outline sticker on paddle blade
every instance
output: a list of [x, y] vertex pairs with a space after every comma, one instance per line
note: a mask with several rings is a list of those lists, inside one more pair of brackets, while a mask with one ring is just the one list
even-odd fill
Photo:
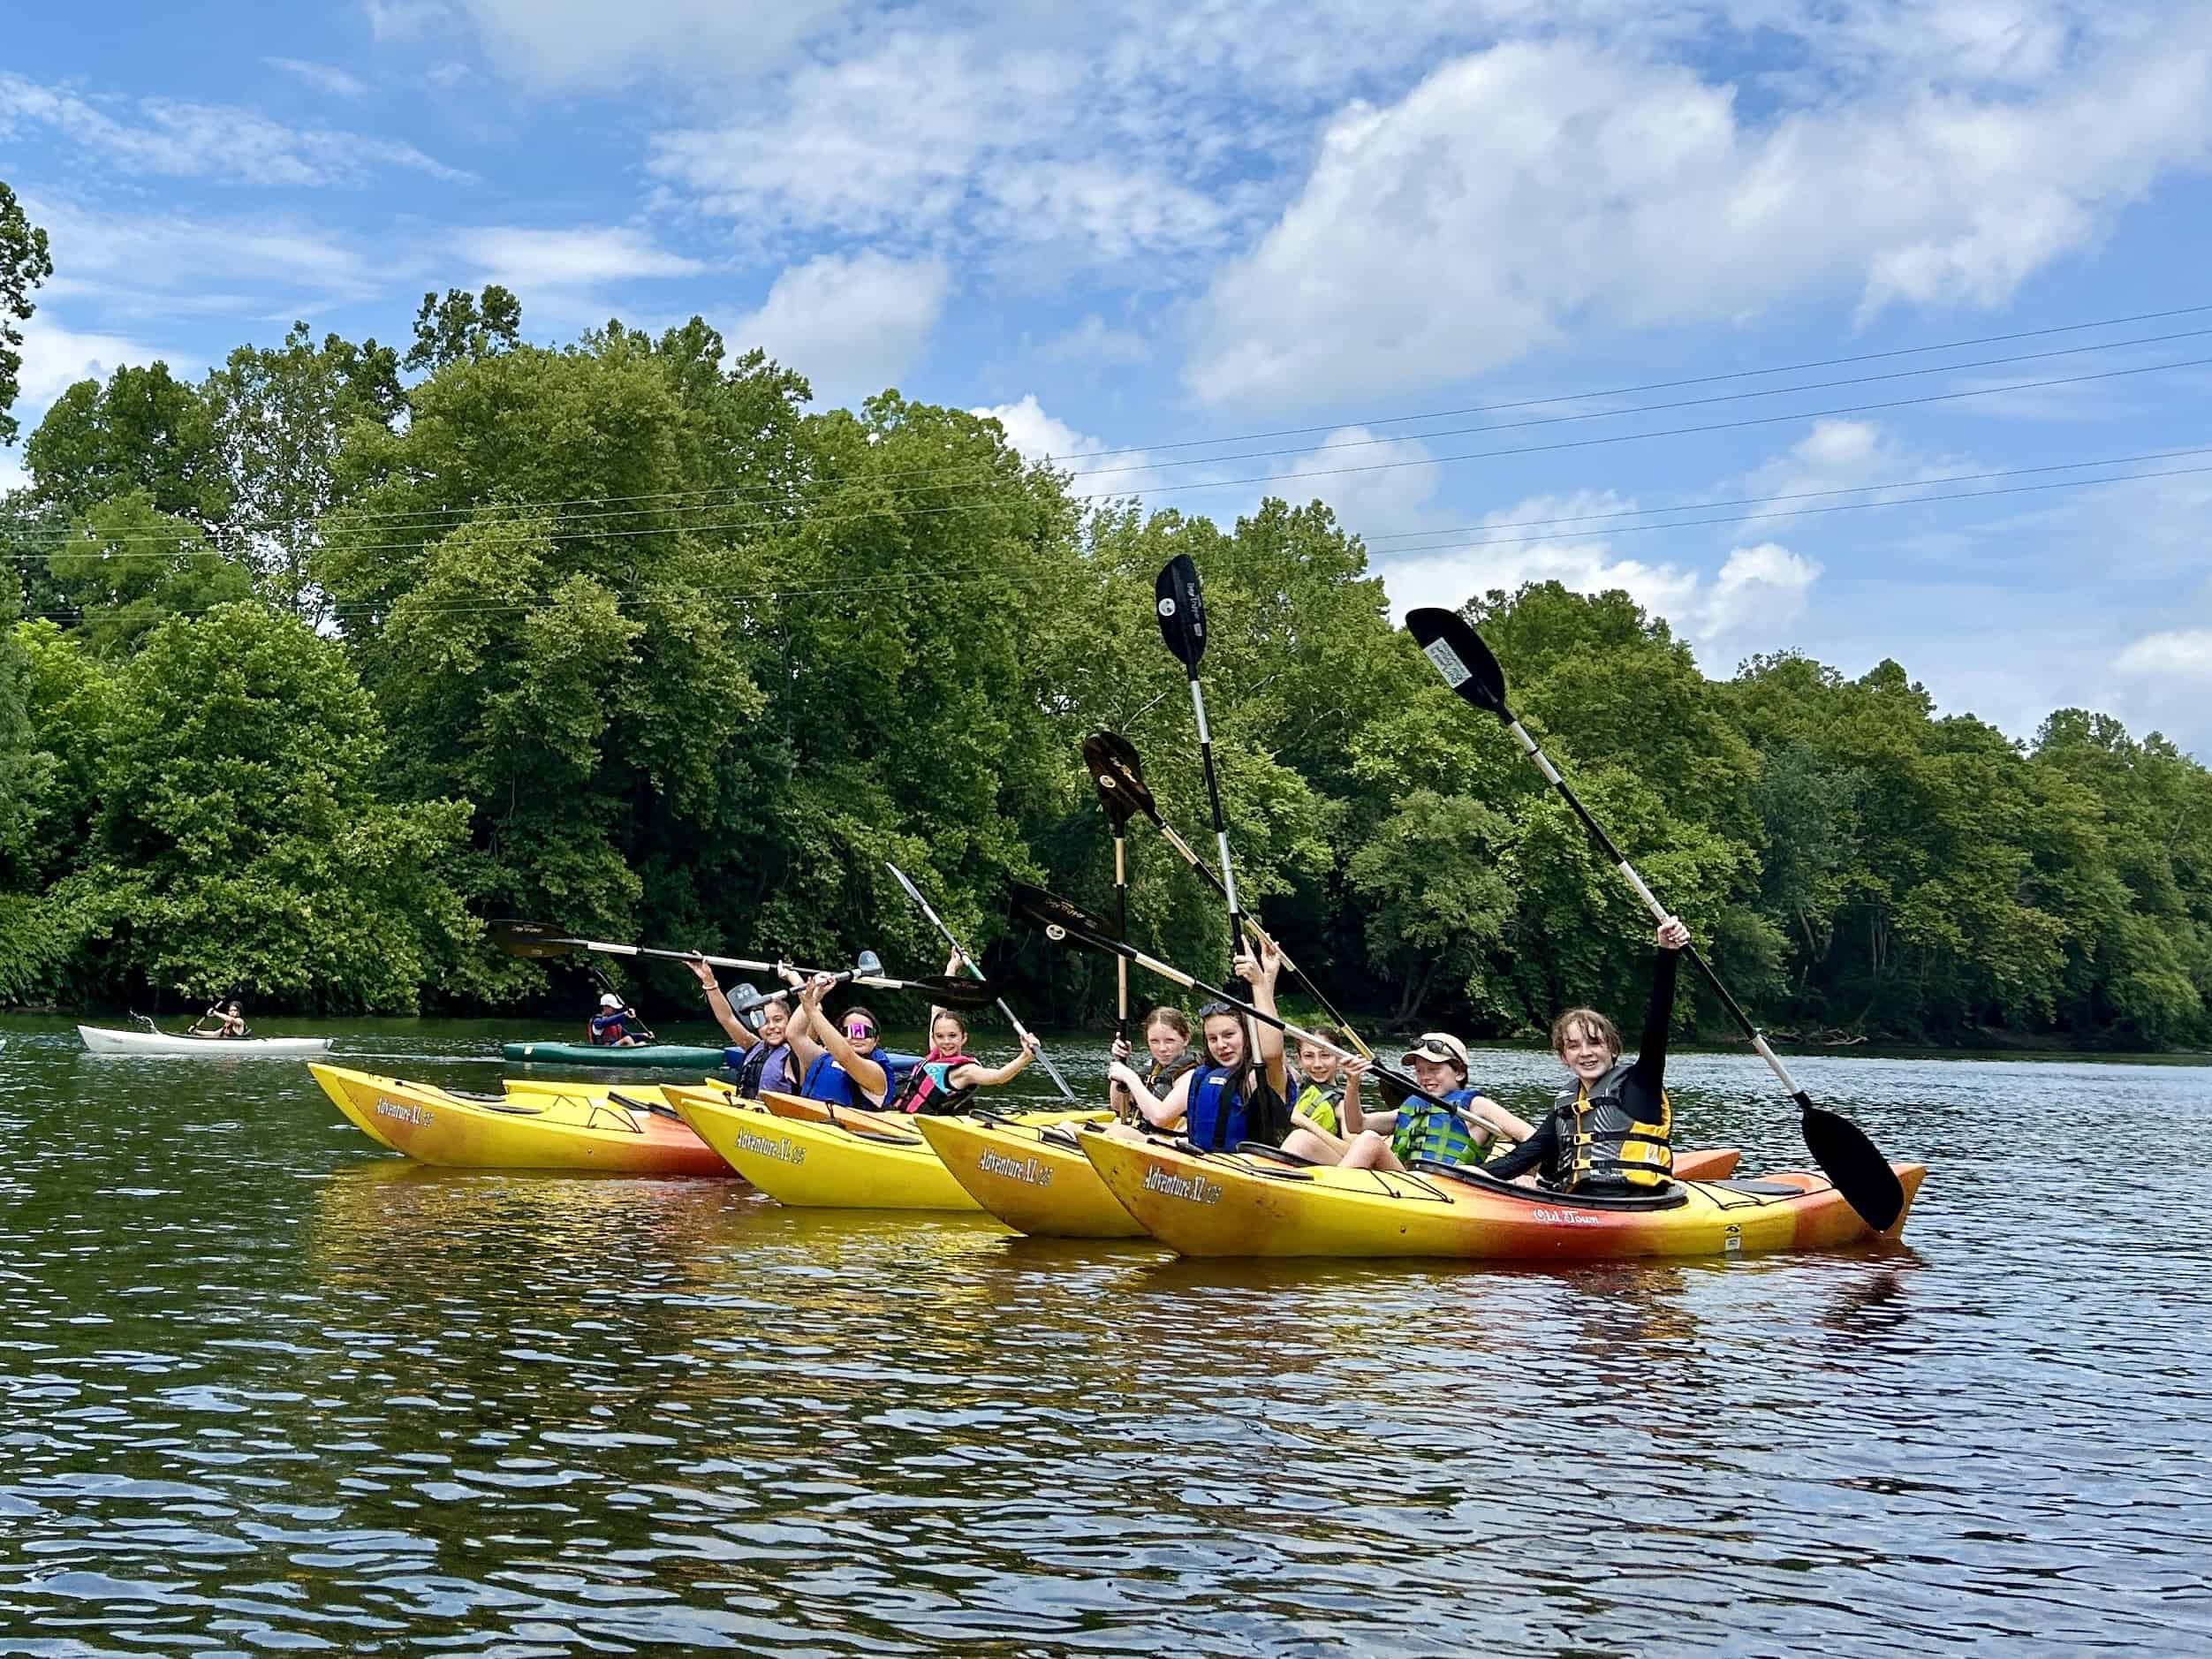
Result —
[[1171, 618], [1177, 614], [1177, 601], [1171, 596], [1162, 596], [1158, 602], [1158, 612], [1163, 618]]
[[1438, 637], [1423, 647], [1424, 653], [1438, 669], [1448, 686], [1455, 690], [1473, 677], [1472, 671], [1445, 640]]

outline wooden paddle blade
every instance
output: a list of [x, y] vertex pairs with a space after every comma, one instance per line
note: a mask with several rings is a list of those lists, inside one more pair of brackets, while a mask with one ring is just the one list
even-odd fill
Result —
[[1409, 632], [1452, 689], [1465, 700], [1510, 723], [1512, 718], [1506, 702], [1506, 686], [1502, 667], [1474, 630], [1458, 611], [1436, 608], [1419, 608], [1408, 612], [1405, 620]]
[[996, 999], [996, 992], [988, 981], [970, 977], [924, 976], [905, 981], [907, 989], [922, 992], [941, 1006], [971, 1009], [987, 1007]]
[[1142, 778], [1140, 761], [1133, 746], [1115, 734], [1099, 731], [1083, 740], [1082, 752], [1101, 800], [1118, 834], [1133, 815], [1141, 813], [1149, 817], [1157, 817], [1157, 807]]
[[546, 924], [510, 919], [502, 919], [487, 921], [487, 940], [496, 948], [510, 955], [527, 958], [556, 958], [572, 955], [583, 947], [583, 942], [565, 935]]
[[1800, 1095], [1802, 1132], [1814, 1160], [1850, 1205], [1874, 1231], [1883, 1233], [1895, 1224], [1905, 1208], [1905, 1200], [1901, 1183], [1890, 1164], [1855, 1124], [1837, 1113], [1814, 1106]]
[[1156, 612], [1163, 637], [1170, 650], [1194, 677], [1206, 644], [1206, 626], [1203, 601], [1197, 572], [1189, 556], [1178, 554], [1162, 569], [1155, 581]]
[[1011, 890], [1011, 908], [1014, 916], [1046, 928], [1049, 936], [1087, 945], [1117, 936], [1111, 924], [1070, 901], [1048, 890], [1021, 883], [1014, 883]]

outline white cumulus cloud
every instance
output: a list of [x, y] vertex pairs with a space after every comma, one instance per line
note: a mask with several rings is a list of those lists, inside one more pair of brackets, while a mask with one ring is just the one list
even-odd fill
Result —
[[1351, 105], [1327, 127], [1303, 188], [1254, 247], [1219, 273], [1197, 314], [1188, 384], [1211, 403], [1279, 403], [1451, 383], [1510, 361], [1575, 332], [1735, 321], [1797, 295], [1840, 292], [1872, 308], [1896, 300], [1996, 305], [2052, 258], [2085, 245], [2169, 167], [2202, 168], [2212, 150], [2212, 14], [2197, 12], [2143, 40], [2099, 45], [2062, 73], [2020, 87], [1905, 80], [1768, 112], [1748, 106], [1736, 87], [1678, 63], [1567, 39], [1511, 42], [1449, 61], [1395, 103]]
[[848, 256], [828, 254], [787, 269], [775, 280], [761, 308], [725, 332], [739, 352], [756, 345], [809, 379], [818, 405], [846, 405], [898, 382], [920, 360], [951, 291], [951, 271], [943, 261], [932, 258], [904, 261], [870, 252]]
[[2119, 652], [2112, 665], [2117, 672], [2128, 678], [2202, 686], [2212, 690], [2212, 628], [2185, 628], [2153, 633], [2135, 640]]

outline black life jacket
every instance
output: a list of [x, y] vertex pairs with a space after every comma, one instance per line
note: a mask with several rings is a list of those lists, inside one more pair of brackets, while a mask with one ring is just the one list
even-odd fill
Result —
[[1555, 1102], [1555, 1143], [1544, 1181], [1563, 1192], [1585, 1185], [1653, 1188], [1665, 1185], [1671, 1174], [1670, 1104], [1663, 1089], [1656, 1122], [1637, 1119], [1624, 1100], [1623, 1088], [1632, 1063], [1620, 1061], [1592, 1086], [1579, 1084], [1559, 1091]]

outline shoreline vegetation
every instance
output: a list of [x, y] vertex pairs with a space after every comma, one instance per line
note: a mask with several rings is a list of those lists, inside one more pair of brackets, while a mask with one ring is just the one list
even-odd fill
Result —
[[[1187, 703], [1150, 627], [1152, 572], [1179, 551], [1202, 571], [1212, 622], [1208, 699], [1243, 898], [1338, 1000], [1394, 1030], [1453, 1028], [1481, 1042], [1541, 1028], [1566, 1004], [1631, 1004], [1648, 972], [1649, 926], [1508, 740], [1469, 716], [1398, 629], [1363, 544], [1323, 506], [1272, 499], [1231, 526], [1112, 498], [1113, 473], [1026, 461], [992, 419], [883, 393], [854, 410], [812, 411], [802, 375], [692, 322], [654, 337], [612, 322], [559, 347], [525, 343], [511, 293], [426, 295], [408, 350], [293, 330], [190, 382], [157, 363], [64, 391], [25, 443], [28, 484], [0, 499], [0, 539], [17, 583], [0, 589], [0, 1005], [174, 1007], [239, 993], [254, 1013], [498, 1013], [570, 1028], [598, 989], [576, 966], [514, 961], [486, 947], [481, 918], [536, 917], [597, 938], [837, 964], [870, 947], [898, 973], [933, 969], [943, 951], [883, 867], [908, 870], [1027, 1019], [1095, 1026], [1114, 989], [1096, 960], [1047, 949], [1004, 913], [1015, 881], [1110, 905], [1110, 842], [1078, 746], [1097, 730], [1133, 742], [1167, 820], [1190, 835], [1208, 821]], [[2212, 773], [2166, 740], [2084, 709], [2057, 709], [2026, 744], [1968, 715], [1943, 715], [1897, 662], [1852, 678], [1797, 653], [1752, 658], [1720, 680], [1629, 597], [1544, 585], [1468, 595], [1464, 607], [1514, 678], [1515, 707], [1770, 1030], [1956, 1051], [2155, 1052], [2212, 1046]], [[1218, 906], [1146, 826], [1130, 835], [1132, 936], [1200, 973], [1226, 966]], [[681, 970], [621, 964], [621, 989], [671, 1017], [696, 1007]], [[1720, 1011], [1685, 986], [1681, 1028], [1713, 1030]]]

